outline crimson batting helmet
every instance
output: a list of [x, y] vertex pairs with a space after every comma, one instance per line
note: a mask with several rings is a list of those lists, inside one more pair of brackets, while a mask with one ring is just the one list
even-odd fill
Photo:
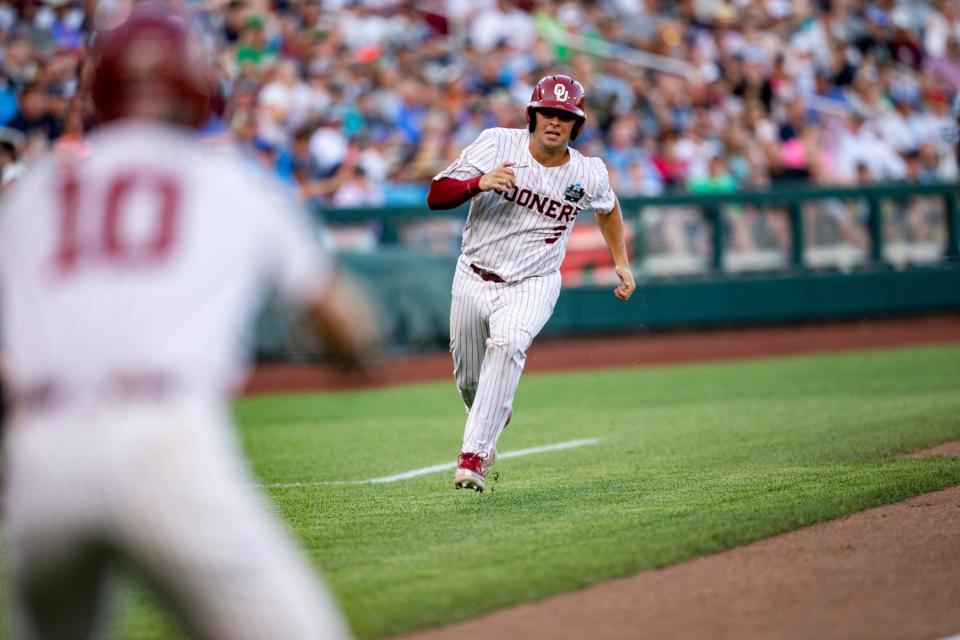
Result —
[[584, 108], [585, 104], [585, 92], [582, 85], [577, 81], [566, 75], [544, 76], [535, 86], [526, 110], [526, 117], [529, 131], [533, 132], [535, 125], [534, 113], [538, 109], [559, 109], [573, 114], [578, 118], [571, 132], [571, 141], [576, 139], [586, 119]]
[[202, 46], [182, 16], [167, 9], [151, 6], [137, 9], [128, 19], [115, 28], [97, 33], [91, 85], [91, 95], [100, 123], [132, 116], [148, 117], [198, 127], [208, 120], [212, 100], [216, 94], [215, 74], [203, 51]]

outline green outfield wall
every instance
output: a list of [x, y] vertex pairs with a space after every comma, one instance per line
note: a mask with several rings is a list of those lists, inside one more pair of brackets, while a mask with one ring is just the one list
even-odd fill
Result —
[[[709, 244], [704, 267], [699, 273], [667, 277], [646, 274], [641, 266], [650, 245], [649, 236], [639, 232], [632, 235], [633, 255], [639, 277], [637, 295], [627, 304], [614, 299], [611, 285], [565, 286], [545, 333], [562, 334], [750, 325], [960, 311], [960, 222], [955, 184], [913, 185], [897, 184], [862, 188], [822, 189], [799, 187], [762, 192], [621, 199], [626, 220], [641, 230], [641, 217], [656, 207], [660, 216], [691, 208], [698, 210]], [[377, 222], [381, 229], [378, 249], [372, 251], [340, 253], [339, 260], [370, 293], [395, 352], [445, 350], [448, 339], [448, 319], [455, 254], [431, 255], [402, 245], [399, 227], [412, 220], [465, 217], [466, 208], [445, 212], [431, 212], [424, 207], [317, 211], [318, 220], [331, 225]], [[749, 207], [778, 207], [789, 222], [790, 240], [782, 264], [757, 272], [733, 273], [728, 269], [731, 246], [730, 215]], [[857, 264], [813, 265], [810, 258], [811, 220], [806, 203], [854, 203], [870, 242], [864, 259]], [[920, 264], [894, 263], [888, 258], [888, 203], [909, 203], [919, 198], [939, 200], [936, 255]], [[264, 359], [309, 359], [318, 350], [290, 312], [271, 303], [260, 318], [255, 338], [258, 355]]]
[[619, 304], [607, 288], [589, 287], [566, 291], [560, 296], [554, 316], [545, 330], [555, 332], [590, 332], [627, 330], [636, 328], [665, 329], [778, 323], [874, 316], [887, 316], [926, 312], [960, 310], [960, 268], [954, 265], [896, 271], [879, 269], [847, 273], [808, 273], [758, 276], [722, 277], [699, 281], [646, 283], [638, 289], [639, 298], [631, 304]]

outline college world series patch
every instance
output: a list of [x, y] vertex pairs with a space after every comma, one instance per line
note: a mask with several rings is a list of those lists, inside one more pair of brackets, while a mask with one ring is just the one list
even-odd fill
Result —
[[575, 203], [582, 199], [585, 193], [584, 189], [580, 183], [575, 183], [567, 187], [564, 193], [565, 200], [570, 202]]

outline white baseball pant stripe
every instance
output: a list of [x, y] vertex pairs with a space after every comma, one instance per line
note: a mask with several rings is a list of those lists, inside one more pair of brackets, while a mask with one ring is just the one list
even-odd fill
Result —
[[8, 439], [7, 511], [8, 549], [16, 637], [73, 640], [98, 636], [112, 569], [121, 560], [140, 573], [174, 612], [191, 636], [210, 639], [271, 640], [279, 638], [345, 638], [350, 636], [336, 607], [258, 493], [241, 460], [230, 424], [217, 412], [203, 407], [144, 408], [91, 407], [14, 420]]
[[468, 414], [461, 451], [480, 454], [483, 458], [491, 453], [512, 409], [513, 401], [525, 362], [527, 349], [551, 316], [561, 288], [560, 272], [525, 279], [515, 283], [500, 283], [485, 281], [472, 271], [465, 259], [458, 260], [453, 286], [451, 313], [451, 351], [456, 382]]

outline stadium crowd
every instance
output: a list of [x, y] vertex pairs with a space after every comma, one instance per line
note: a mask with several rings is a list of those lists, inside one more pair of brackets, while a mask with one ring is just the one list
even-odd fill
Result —
[[[557, 3], [532, 0], [437, 0], [429, 2], [390, 0], [179, 0], [204, 33], [219, 65], [224, 103], [208, 134], [233, 138], [267, 168], [295, 186], [304, 198], [329, 206], [422, 204], [428, 181], [486, 126], [524, 126], [524, 106], [537, 79], [546, 73], [570, 73], [588, 88], [588, 122], [576, 145], [585, 153], [605, 158], [618, 194], [657, 194], [667, 190], [716, 191], [761, 187], [783, 179], [846, 184], [894, 180], [952, 180], [958, 175], [950, 140], [950, 104], [960, 85], [960, 4], [955, 0], [608, 0]], [[122, 0], [22, 0], [0, 3], [0, 163], [6, 183], [45, 148], [80, 144], [91, 124], [89, 105], [78, 94], [78, 79], [89, 27], [116, 11]]]

